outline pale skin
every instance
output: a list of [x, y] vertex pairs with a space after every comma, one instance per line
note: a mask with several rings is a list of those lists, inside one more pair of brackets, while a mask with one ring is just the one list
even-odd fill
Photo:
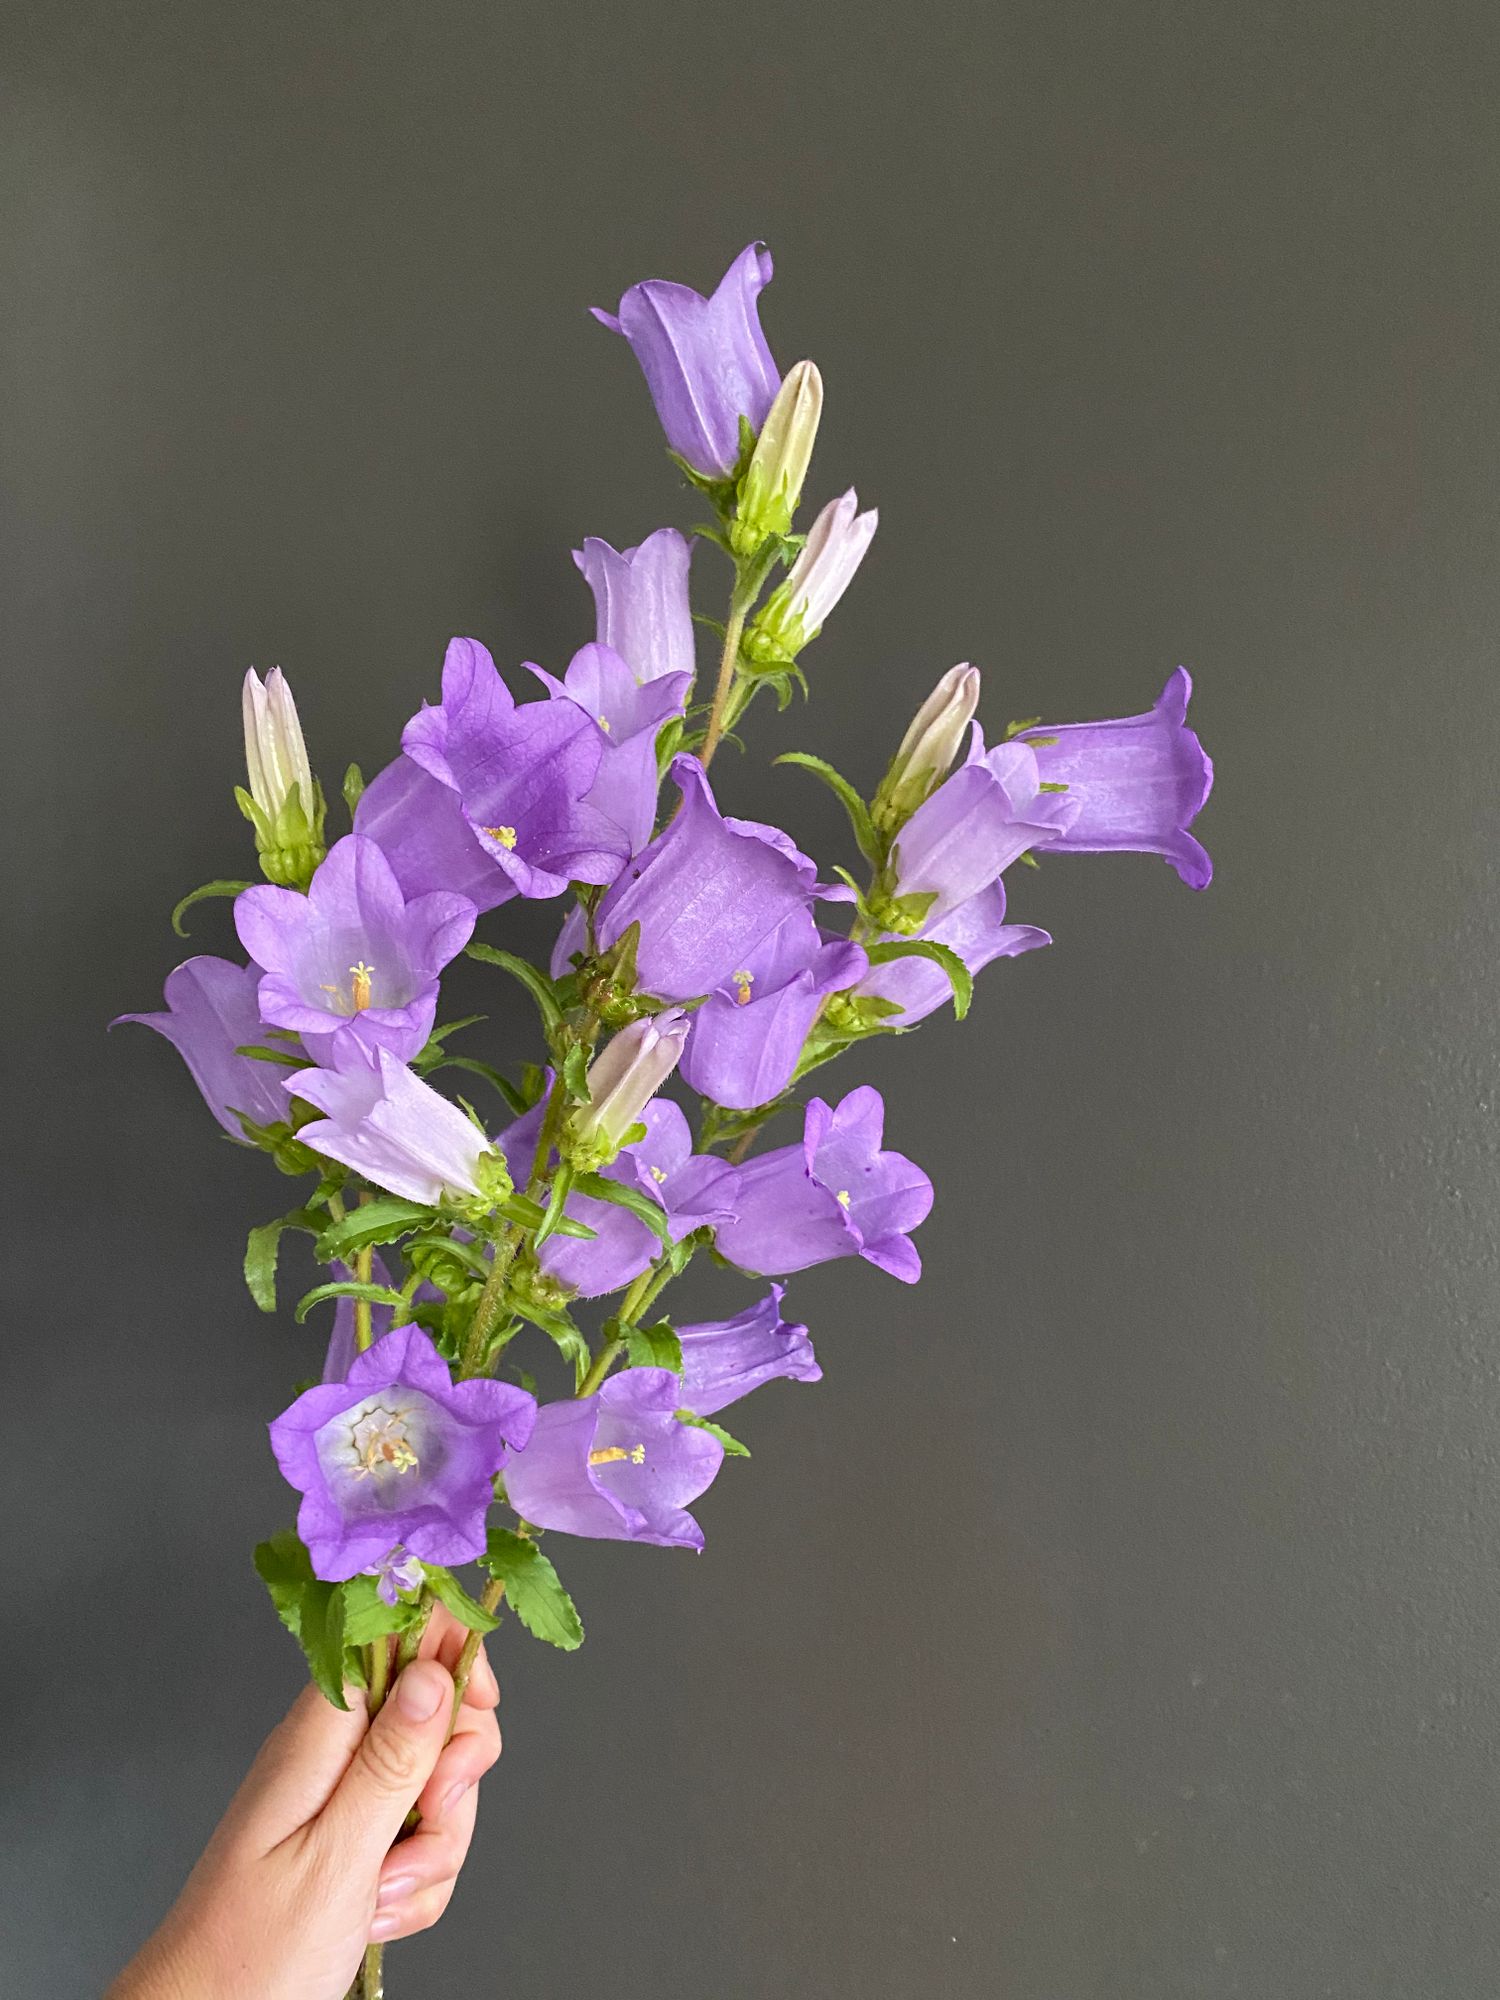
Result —
[[[447, 1907], [473, 1835], [478, 1781], [500, 1755], [497, 1682], [481, 1650], [448, 1742], [456, 1663], [465, 1631], [438, 1608], [416, 1660], [394, 1681], [388, 1700], [371, 1724], [362, 1693], [351, 1689], [349, 1713], [337, 1710], [309, 1686], [268, 1739], [164, 1923], [110, 1988], [105, 2000], [345, 2000], [368, 1942], [403, 1938], [433, 1925]], [[398, 1839], [413, 1804], [422, 1816], [415, 1832]]]

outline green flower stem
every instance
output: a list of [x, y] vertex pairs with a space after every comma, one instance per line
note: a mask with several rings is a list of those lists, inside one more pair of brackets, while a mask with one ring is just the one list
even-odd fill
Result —
[[383, 1944], [371, 1943], [366, 1946], [362, 1966], [361, 1974], [355, 1990], [355, 2000], [383, 2000], [384, 1994], [383, 1975]]
[[390, 1642], [387, 1636], [374, 1641], [366, 1648], [367, 1662], [367, 1711], [372, 1720], [384, 1704], [389, 1682], [390, 1658]]
[[704, 740], [699, 759], [706, 770], [710, 765], [725, 728], [725, 713], [735, 678], [744, 626], [750, 606], [744, 595], [741, 574], [737, 571], [736, 584], [726, 625], [723, 651]]
[[490, 1338], [504, 1311], [506, 1277], [520, 1245], [521, 1231], [512, 1224], [496, 1243], [490, 1267], [464, 1342], [458, 1379], [468, 1379], [482, 1372]]
[[[451, 1739], [460, 1711], [469, 1679], [483, 1640], [483, 1634], [470, 1629], [459, 1655], [454, 1672], [455, 1694], [448, 1734]], [[496, 1577], [487, 1584], [479, 1600], [483, 1609], [491, 1613], [498, 1611], [505, 1588], [504, 1580]]]
[[592, 1395], [601, 1384], [614, 1362], [624, 1350], [625, 1344], [624, 1339], [616, 1339], [605, 1343], [579, 1385], [576, 1394], [579, 1399]]
[[397, 1675], [416, 1658], [437, 1600], [430, 1586], [424, 1585], [418, 1604], [416, 1616], [402, 1634], [397, 1648], [396, 1663]]

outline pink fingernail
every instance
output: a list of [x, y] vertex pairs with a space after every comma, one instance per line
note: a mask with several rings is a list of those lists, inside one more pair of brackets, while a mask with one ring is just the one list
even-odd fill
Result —
[[401, 1921], [400, 1912], [388, 1911], [376, 1915], [370, 1926], [369, 1935], [372, 1941], [379, 1941], [388, 1938], [399, 1928]]
[[396, 1876], [382, 1882], [379, 1887], [377, 1899], [377, 1908], [383, 1908], [401, 1900], [417, 1887], [417, 1877], [407, 1874]]

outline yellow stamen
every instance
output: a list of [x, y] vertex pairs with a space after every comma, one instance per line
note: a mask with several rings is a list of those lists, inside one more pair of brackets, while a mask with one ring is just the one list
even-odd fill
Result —
[[836, 1198], [840, 1205], [846, 1209], [850, 1206], [851, 1196], [849, 1190], [841, 1190], [837, 1192]]
[[658, 1166], [652, 1166], [650, 1169], [651, 1177], [659, 1184], [664, 1183], [667, 1177], [666, 1170]]
[[747, 1005], [751, 998], [750, 989], [754, 982], [754, 974], [747, 970], [739, 970], [731, 975], [732, 981], [737, 988], [737, 1005]]
[[626, 1462], [641, 1466], [645, 1461], [645, 1448], [643, 1444], [638, 1444], [628, 1450], [621, 1446], [612, 1446], [591, 1451], [588, 1456], [588, 1465], [593, 1466], [613, 1463]]
[[375, 969], [362, 960], [350, 969], [353, 1012], [358, 1012], [366, 1009], [371, 1005], [372, 983]]
[[354, 1478], [373, 1477], [387, 1468], [399, 1474], [418, 1469], [419, 1459], [407, 1436], [402, 1416], [381, 1409], [371, 1411], [351, 1432], [355, 1456]]
[[599, 725], [604, 732], [609, 733], [611, 729], [611, 724], [606, 716], [600, 715], [598, 719]]
[[517, 842], [517, 836], [516, 829], [511, 826], [500, 825], [482, 829], [508, 850], [513, 850]]

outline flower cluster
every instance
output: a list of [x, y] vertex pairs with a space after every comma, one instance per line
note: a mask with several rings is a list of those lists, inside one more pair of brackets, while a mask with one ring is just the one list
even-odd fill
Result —
[[[328, 1272], [298, 1310], [335, 1306], [323, 1376], [270, 1423], [271, 1449], [300, 1502], [296, 1525], [257, 1553], [263, 1576], [331, 1700], [361, 1681], [379, 1698], [391, 1653], [413, 1650], [434, 1601], [485, 1630], [504, 1596], [531, 1631], [569, 1647], [582, 1627], [538, 1540], [546, 1533], [700, 1549], [693, 1507], [740, 1445], [715, 1419], [768, 1381], [820, 1379], [807, 1327], [784, 1319], [782, 1279], [855, 1256], [908, 1285], [922, 1272], [914, 1237], [934, 1198], [923, 1168], [885, 1144], [885, 1106], [871, 1086], [807, 1096], [803, 1081], [871, 1036], [905, 1035], [948, 1001], [961, 1018], [983, 968], [1050, 942], [1044, 930], [1008, 921], [1007, 879], [1039, 855], [1130, 850], [1163, 856], [1191, 887], [1206, 886], [1211, 864], [1190, 828], [1209, 793], [1212, 768], [1186, 718], [1190, 679], [1180, 667], [1145, 714], [1095, 723], [1022, 722], [991, 743], [978, 721], [982, 676], [966, 663], [940, 676], [869, 795], [821, 759], [790, 753], [841, 798], [865, 865], [862, 877], [814, 862], [784, 829], [724, 812], [709, 771], [719, 745], [764, 689], [784, 706], [806, 677], [802, 658], [855, 580], [878, 526], [850, 490], [795, 530], [825, 395], [810, 361], [781, 373], [758, 320], [772, 259], [758, 243], [744, 250], [711, 297], [659, 280], [634, 285], [602, 321], [635, 352], [676, 465], [713, 509], [712, 542], [731, 568], [718, 664], [699, 686], [690, 588], [694, 544], [669, 526], [624, 551], [591, 537], [574, 556], [595, 603], [594, 631], [563, 669], [506, 678], [477, 638], [452, 639], [436, 686], [373, 781], [345, 778], [349, 831], [325, 844], [325, 804], [283, 676], [245, 679], [246, 811], [267, 882], [238, 890], [232, 917], [245, 960], [196, 956], [169, 975], [164, 1013], [127, 1015], [172, 1040], [224, 1130], [307, 1183], [291, 1212], [251, 1232], [245, 1272], [258, 1303], [272, 1310], [279, 1239], [301, 1230]], [[456, 1039], [476, 1021], [442, 1021], [442, 977], [464, 952], [518, 983], [539, 1011], [539, 1060], [508, 1077]], [[707, 1252], [757, 1285], [721, 1319], [681, 1325], [658, 1301], [691, 1260]], [[544, 967], [508, 949], [502, 906], [518, 897], [557, 905], [556, 945]], [[439, 1079], [503, 1098], [482, 1114]], [[454, 1572], [474, 1562], [487, 1574], [473, 1594]]]

